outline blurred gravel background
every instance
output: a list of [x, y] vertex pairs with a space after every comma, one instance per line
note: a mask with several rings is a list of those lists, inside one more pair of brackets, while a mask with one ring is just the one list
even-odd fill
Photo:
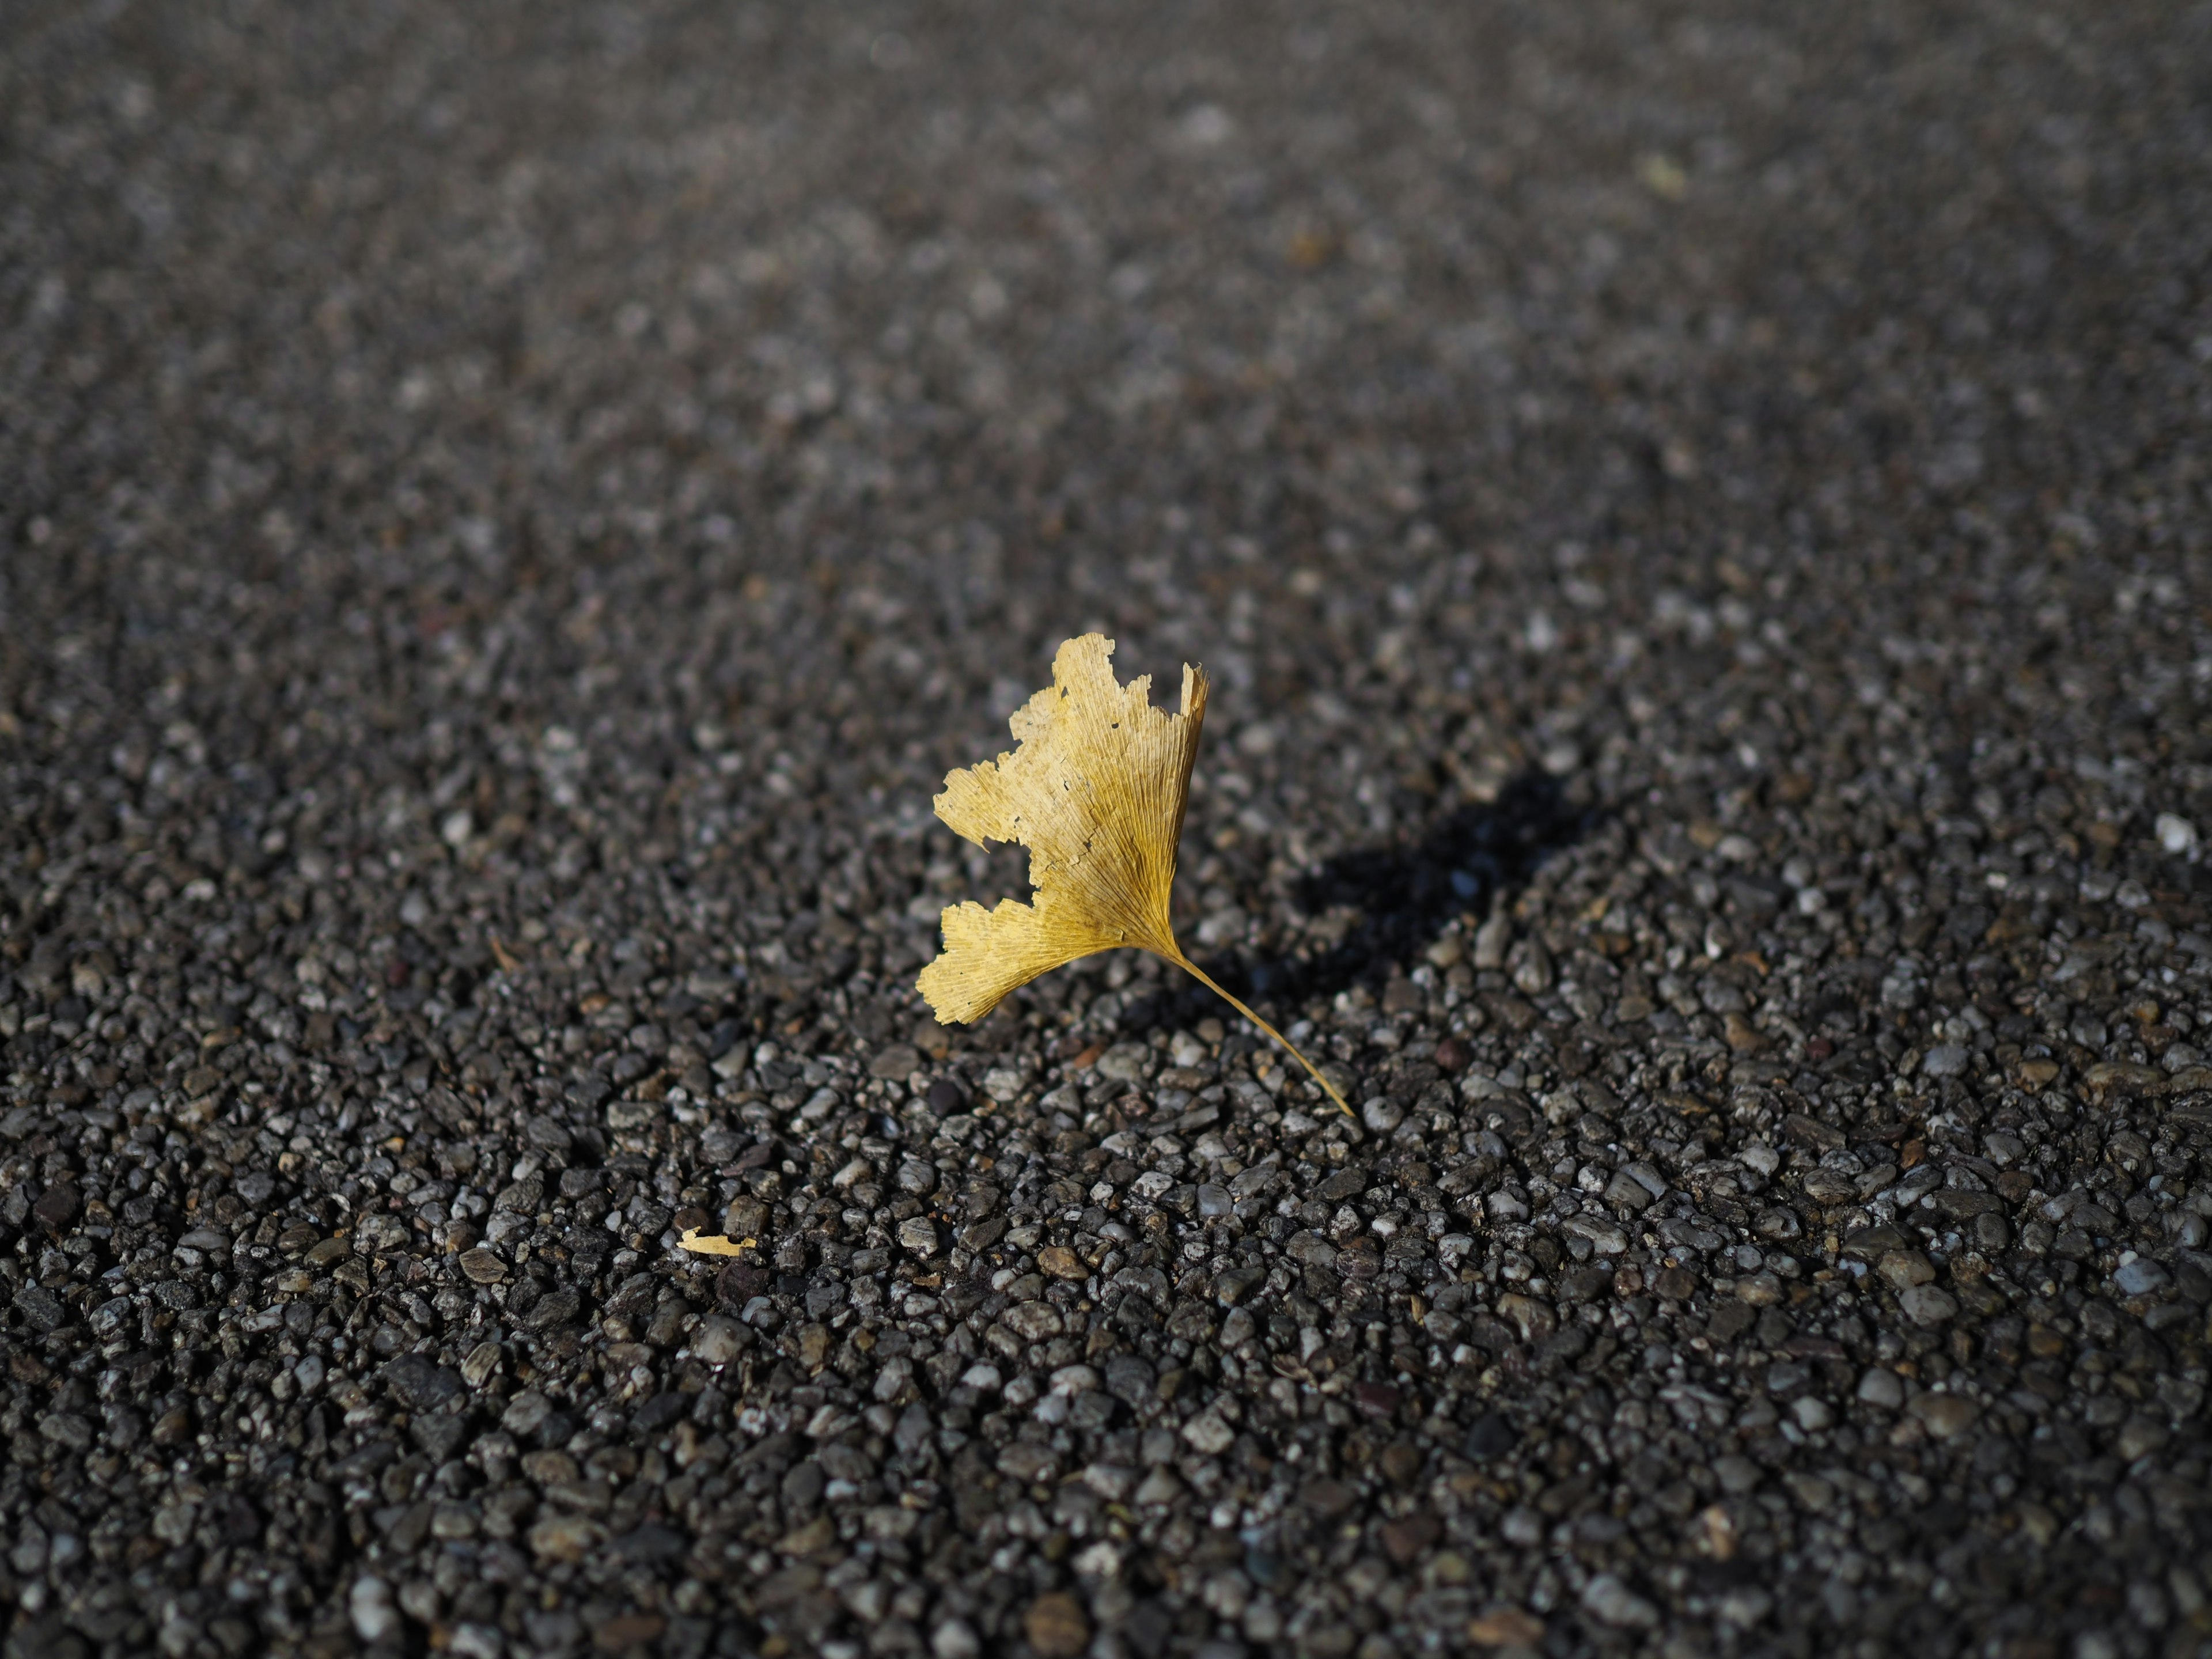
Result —
[[[7, 1366], [0, 1538], [10, 1657], [864, 1656], [1976, 1655], [2009, 1659], [2204, 1654], [2212, 1638], [2205, 1396], [2212, 1177], [2212, 611], [2207, 609], [2212, 15], [2202, 5], [838, 7], [15, 3], [0, 19], [0, 1274]], [[1203, 660], [1218, 682], [1184, 850], [1185, 938], [1334, 1066], [1364, 1110], [1350, 1125], [1206, 995], [1135, 960], [1098, 959], [1040, 982], [974, 1031], [937, 1029], [908, 989], [948, 898], [1020, 890], [1019, 857], [967, 850], [929, 817], [943, 771], [993, 752], [1063, 636], [1098, 626], [1127, 674]], [[758, 1241], [734, 1262], [677, 1253], [690, 1225]]]

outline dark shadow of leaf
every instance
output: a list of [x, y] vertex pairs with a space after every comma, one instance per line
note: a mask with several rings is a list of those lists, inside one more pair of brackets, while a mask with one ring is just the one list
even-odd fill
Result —
[[1492, 804], [1459, 807], [1435, 823], [1415, 844], [1356, 849], [1329, 860], [1299, 881], [1297, 901], [1310, 915], [1348, 906], [1359, 916], [1340, 939], [1325, 949], [1273, 957], [1231, 951], [1202, 962], [1206, 969], [1242, 994], [1285, 1007], [1336, 993], [1364, 980], [1378, 986], [1396, 969], [1407, 969], [1451, 920], [1464, 912], [1482, 917], [1501, 896], [1508, 900], [1547, 860], [1587, 836], [1605, 817], [1601, 807], [1575, 807], [1562, 781], [1534, 768], [1512, 778]]

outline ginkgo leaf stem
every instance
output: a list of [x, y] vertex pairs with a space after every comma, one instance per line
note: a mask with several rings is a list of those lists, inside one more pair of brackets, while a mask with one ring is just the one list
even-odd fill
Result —
[[1312, 1062], [1287, 1038], [1178, 951], [1155, 954], [1182, 969], [1218, 995], [1293, 1056], [1342, 1111], [1357, 1119], [1346, 1100]]

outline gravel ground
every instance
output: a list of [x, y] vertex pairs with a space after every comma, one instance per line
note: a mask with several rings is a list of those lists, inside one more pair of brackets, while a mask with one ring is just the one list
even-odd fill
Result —
[[[2212, 609], [2207, 609], [2212, 14], [2184, 5], [1199, 8], [17, 4], [0, 21], [0, 1273], [7, 1367], [0, 1525], [10, 1659], [784, 1655], [1786, 1655], [2185, 1656], [2212, 1646], [2206, 1363], [2212, 1260]], [[1329, 1066], [1363, 1111], [1354, 1124], [1195, 986], [1117, 956], [1049, 975], [973, 1030], [937, 1028], [910, 989], [947, 899], [1020, 890], [1018, 855], [969, 850], [929, 816], [944, 770], [989, 755], [1061, 638], [1099, 626], [1128, 672], [1215, 674], [1179, 896], [1191, 948]], [[734, 1261], [678, 1253], [689, 1225], [758, 1241]]]

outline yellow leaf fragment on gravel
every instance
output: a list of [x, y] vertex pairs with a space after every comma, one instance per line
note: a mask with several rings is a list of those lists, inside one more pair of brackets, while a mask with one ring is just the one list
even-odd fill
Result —
[[1112, 641], [1091, 634], [1061, 645], [1054, 662], [1054, 683], [1012, 716], [1016, 751], [949, 775], [934, 810], [951, 829], [974, 842], [1016, 842], [1030, 848], [1034, 904], [1004, 899], [993, 910], [967, 901], [943, 913], [947, 950], [925, 969], [918, 983], [943, 1023], [972, 1022], [988, 1013], [1010, 992], [1049, 969], [1097, 951], [1130, 945], [1178, 957], [1168, 913], [1186, 796], [1206, 702], [1207, 683], [1202, 672], [1186, 666], [1178, 714], [1152, 708], [1148, 675], [1122, 688], [1109, 666]]
[[1485, 1647], [1537, 1647], [1547, 1631], [1542, 1620], [1516, 1607], [1494, 1608], [1472, 1620], [1467, 1630], [1468, 1641], [1475, 1645]]
[[1009, 721], [1018, 747], [993, 761], [951, 773], [933, 807], [948, 826], [974, 843], [1017, 842], [1030, 849], [1033, 904], [1006, 898], [990, 910], [971, 901], [945, 908], [941, 918], [946, 949], [924, 969], [916, 984], [942, 1024], [972, 1023], [988, 1014], [1011, 992], [1055, 967], [1101, 951], [1127, 946], [1146, 950], [1193, 974], [1294, 1054], [1341, 1108], [1351, 1110], [1334, 1087], [1279, 1033], [1198, 969], [1179, 948], [1169, 919], [1176, 854], [1209, 689], [1202, 670], [1184, 666], [1179, 709], [1172, 714], [1151, 707], [1149, 676], [1121, 685], [1109, 665], [1115, 642], [1096, 633], [1064, 642], [1054, 657], [1053, 686], [1035, 695]]
[[735, 1256], [750, 1248], [756, 1247], [757, 1241], [751, 1238], [734, 1240], [724, 1236], [702, 1236], [695, 1229], [686, 1229], [678, 1240], [679, 1249], [696, 1254]]

